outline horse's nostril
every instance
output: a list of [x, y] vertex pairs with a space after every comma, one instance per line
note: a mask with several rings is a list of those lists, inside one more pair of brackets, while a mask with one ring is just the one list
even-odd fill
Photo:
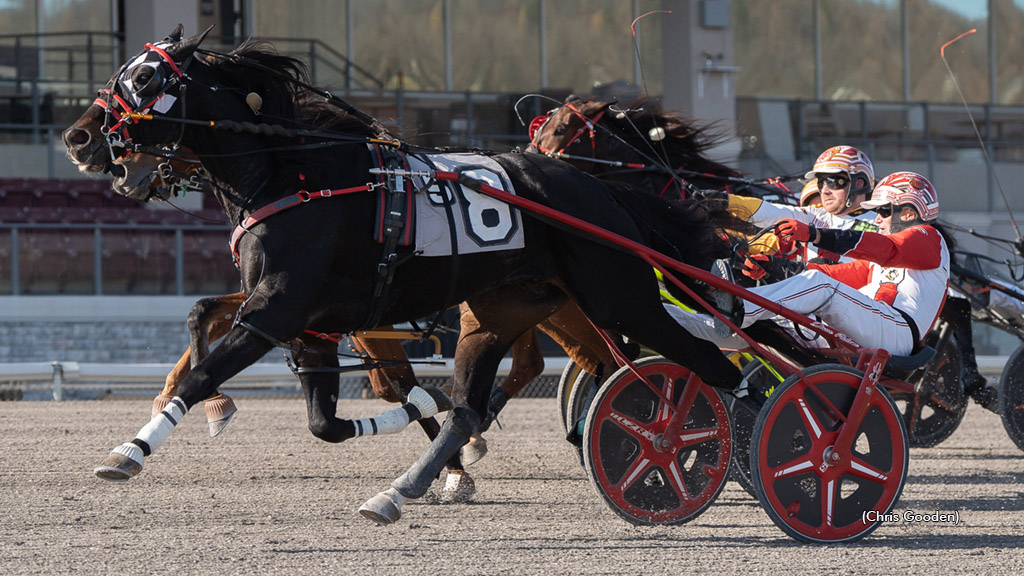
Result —
[[68, 139], [67, 137], [69, 143], [77, 146], [81, 146], [88, 143], [90, 139], [88, 132], [81, 130], [73, 130], [68, 133]]

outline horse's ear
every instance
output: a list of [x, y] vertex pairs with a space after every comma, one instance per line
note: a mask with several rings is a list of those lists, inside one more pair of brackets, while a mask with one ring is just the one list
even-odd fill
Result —
[[588, 115], [595, 114], [604, 110], [617, 103], [617, 99], [613, 98], [608, 99], [592, 100], [586, 103], [587, 113]]
[[167, 52], [175, 61], [180, 62], [191, 56], [198, 47], [213, 28], [214, 26], [212, 25], [200, 34], [181, 40], [166, 50]]
[[182, 40], [183, 34], [183, 24], [179, 23], [175, 29], [166, 37], [165, 36], [164, 42], [172, 43], [176, 43]]

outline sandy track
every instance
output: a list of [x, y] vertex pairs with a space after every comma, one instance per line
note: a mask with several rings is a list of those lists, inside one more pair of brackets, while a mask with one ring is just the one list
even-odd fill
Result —
[[[961, 428], [939, 448], [912, 450], [908, 483], [896, 511], [959, 512], [961, 525], [922, 522], [885, 524], [859, 544], [809, 547], [787, 538], [739, 487], [730, 483], [709, 510], [687, 526], [634, 528], [605, 507], [561, 436], [554, 399], [512, 401], [503, 416], [504, 429], [489, 432], [491, 455], [471, 468], [480, 489], [473, 504], [437, 504], [435, 491], [410, 506], [400, 523], [381, 529], [356, 514], [357, 507], [408, 467], [427, 443], [415, 426], [397, 436], [359, 439], [340, 445], [324, 444], [307, 433], [302, 400], [243, 398], [238, 418], [220, 438], [209, 439], [201, 411], [188, 415], [159, 453], [148, 459], [145, 472], [126, 485], [101, 482], [90, 472], [114, 446], [130, 438], [147, 419], [149, 400], [0, 403], [0, 574], [277, 574], [365, 572], [378, 574], [604, 574], [816, 572], [866, 574], [969, 572], [999, 576], [1024, 570], [1024, 454], [1009, 441], [998, 418], [972, 405]], [[380, 401], [349, 401], [340, 414], [369, 416], [387, 406]]]

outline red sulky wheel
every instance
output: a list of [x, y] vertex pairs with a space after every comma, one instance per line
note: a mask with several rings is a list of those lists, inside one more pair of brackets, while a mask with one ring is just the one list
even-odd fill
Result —
[[[889, 394], [881, 386], [870, 396], [868, 412], [861, 422], [852, 423], [857, 431], [850, 457], [834, 465], [827, 465], [832, 446], [851, 407], [864, 373], [849, 366], [828, 364], [809, 368], [803, 372], [811, 387], [796, 375], [786, 379], [768, 399], [755, 424], [751, 447], [752, 478], [762, 505], [776, 525], [793, 538], [812, 543], [851, 542], [866, 536], [881, 523], [880, 516], [890, 512], [899, 498], [905, 482], [909, 453], [909, 446], [903, 420]], [[822, 397], [834, 406], [841, 418], [830, 412]]]
[[661, 441], [692, 372], [661, 357], [639, 359], [635, 364], [655, 388], [641, 380], [626, 367], [615, 372], [599, 389], [588, 412], [583, 445], [586, 468], [596, 489], [612, 510], [633, 524], [682, 524], [698, 516], [714, 501], [726, 483], [731, 455], [731, 429], [728, 411], [718, 392], [702, 382], [679, 435], [668, 442]]

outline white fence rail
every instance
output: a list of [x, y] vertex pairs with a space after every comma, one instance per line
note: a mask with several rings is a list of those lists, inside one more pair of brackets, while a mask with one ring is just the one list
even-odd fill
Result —
[[[130, 364], [86, 363], [62, 361], [50, 362], [0, 363], [0, 385], [30, 385], [36, 388], [51, 388], [54, 400], [65, 400], [64, 390], [98, 388], [123, 390], [161, 388], [174, 364], [154, 363]], [[247, 389], [292, 386], [298, 387], [297, 379], [284, 363], [262, 364], [251, 365], [227, 382], [223, 388]], [[414, 364], [414, 370], [418, 377], [447, 377], [453, 373], [453, 359], [420, 359], [413, 362], [429, 362], [429, 364]], [[555, 376], [561, 374], [569, 358], [545, 358], [545, 368], [542, 375]], [[507, 375], [511, 365], [511, 359], [505, 358], [499, 368], [499, 376]]]

